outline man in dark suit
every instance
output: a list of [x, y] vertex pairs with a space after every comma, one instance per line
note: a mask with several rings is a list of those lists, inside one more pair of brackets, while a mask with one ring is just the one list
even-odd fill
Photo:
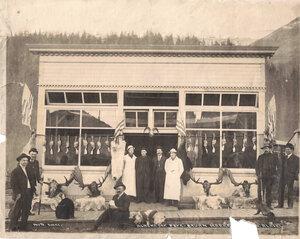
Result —
[[33, 181], [31, 179], [29, 175], [28, 169], [25, 167], [28, 165], [28, 161], [31, 157], [23, 153], [16, 159], [19, 163], [17, 167], [12, 171], [11, 176], [11, 186], [13, 191], [12, 196], [14, 203], [11, 209], [9, 214], [10, 220], [10, 230], [15, 232], [18, 228], [17, 227], [18, 220], [21, 216], [21, 223], [19, 229], [23, 231], [27, 231], [27, 222], [31, 206], [34, 189]]
[[29, 151], [30, 159], [28, 163], [27, 167], [26, 167], [33, 182], [33, 185], [36, 186], [38, 182], [39, 183], [41, 182], [41, 178], [39, 165], [39, 161], [36, 159], [37, 157], [38, 152], [36, 148], [31, 148]]
[[155, 202], [163, 202], [164, 193], [165, 177], [165, 168], [164, 170], [166, 158], [163, 154], [163, 152], [162, 148], [158, 146], [156, 150], [156, 155], [153, 159], [153, 172], [154, 190]]
[[125, 192], [126, 186], [120, 181], [118, 181], [114, 187], [116, 191], [116, 195], [114, 195], [112, 200], [109, 202], [109, 206], [99, 217], [96, 221], [95, 225], [91, 231], [96, 231], [99, 226], [104, 222], [108, 222], [113, 224], [119, 226], [123, 223], [129, 222], [129, 214], [130, 198]]
[[[269, 144], [265, 143], [263, 147], [260, 149], [264, 149], [264, 153], [260, 155], [259, 156], [256, 163], [256, 174], [262, 191], [265, 196], [266, 205], [271, 209], [272, 195], [272, 188], [276, 175], [276, 170], [277, 165], [276, 164], [276, 160], [274, 156], [271, 152], [271, 147]], [[258, 192], [258, 197], [260, 201], [262, 201], [261, 196], [261, 192]]]
[[294, 180], [298, 180], [299, 168], [299, 157], [298, 157], [293, 153], [294, 151], [294, 147], [291, 143], [287, 143], [285, 147], [285, 155], [283, 156], [282, 163], [282, 167], [280, 180], [279, 185], [279, 193], [278, 204], [275, 208], [283, 208], [284, 204], [284, 194], [285, 188], [287, 185], [288, 201], [288, 208], [293, 208], [293, 192]]

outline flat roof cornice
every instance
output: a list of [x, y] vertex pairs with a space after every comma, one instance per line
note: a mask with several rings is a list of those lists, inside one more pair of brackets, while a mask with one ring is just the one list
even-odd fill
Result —
[[218, 57], [272, 57], [278, 47], [268, 47], [246, 46], [196, 46], [190, 45], [184, 46], [180, 45], [176, 46], [146, 45], [114, 45], [92, 44], [28, 44], [29, 51], [36, 55], [73, 56], [114, 56], [148, 56], [157, 57], [161, 56], [178, 57], [182, 56], [189, 57], [209, 56]]

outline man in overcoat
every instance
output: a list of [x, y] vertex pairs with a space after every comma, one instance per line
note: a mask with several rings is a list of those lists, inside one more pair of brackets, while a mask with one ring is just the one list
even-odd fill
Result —
[[159, 145], [156, 150], [156, 156], [154, 157], [152, 162], [153, 166], [153, 174], [154, 188], [154, 192], [155, 202], [159, 202], [162, 203], [163, 201], [164, 196], [165, 176], [166, 176], [165, 169], [164, 170], [166, 158], [163, 154], [163, 151], [161, 147]]
[[96, 231], [99, 226], [104, 222], [108, 222], [116, 225], [119, 226], [123, 223], [128, 223], [129, 221], [129, 214], [130, 198], [125, 192], [126, 186], [119, 180], [114, 187], [115, 191], [116, 189], [116, 193], [113, 197], [113, 199], [109, 202], [109, 206], [108, 207], [99, 217], [96, 221], [95, 225], [91, 231]]
[[285, 147], [285, 154], [282, 159], [282, 164], [281, 175], [279, 183], [278, 204], [275, 208], [283, 208], [284, 204], [284, 193], [286, 186], [287, 188], [288, 200], [288, 208], [293, 208], [293, 192], [294, 180], [298, 180], [299, 168], [299, 157], [297, 157], [294, 153], [294, 147], [291, 143], [287, 143]]
[[[266, 205], [270, 208], [271, 208], [272, 196], [272, 187], [276, 177], [276, 160], [274, 156], [271, 151], [271, 147], [269, 144], [265, 143], [261, 149], [263, 149], [264, 153], [260, 155], [259, 156], [256, 163], [256, 173], [257, 177], [260, 182], [262, 191], [265, 196]], [[259, 193], [258, 197], [261, 199], [260, 192], [257, 193]]]
[[[31, 207], [33, 193], [34, 191], [34, 183], [30, 176], [27, 167], [29, 161], [31, 157], [23, 153], [16, 159], [19, 163], [17, 167], [12, 171], [11, 176], [12, 198], [14, 202], [9, 213], [10, 221], [10, 231], [14, 231], [18, 230], [25, 231], [27, 230], [27, 222]], [[20, 217], [21, 217], [21, 223], [19, 229], [17, 224]]]

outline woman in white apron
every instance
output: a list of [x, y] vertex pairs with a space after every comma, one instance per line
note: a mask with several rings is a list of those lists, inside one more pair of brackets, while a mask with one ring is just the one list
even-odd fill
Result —
[[177, 152], [175, 149], [171, 149], [170, 152], [170, 158], [167, 159], [165, 163], [165, 170], [166, 174], [164, 192], [164, 199], [169, 200], [171, 200], [171, 204], [177, 205], [180, 200], [181, 187], [181, 183], [180, 178], [184, 170], [182, 161], [181, 159], [177, 157]]
[[131, 196], [136, 197], [136, 176], [135, 167], [136, 157], [134, 154], [134, 147], [131, 145], [130, 144], [127, 148], [128, 154], [124, 155], [123, 166], [122, 181], [125, 186], [126, 186], [126, 190], [125, 191], [127, 195]]

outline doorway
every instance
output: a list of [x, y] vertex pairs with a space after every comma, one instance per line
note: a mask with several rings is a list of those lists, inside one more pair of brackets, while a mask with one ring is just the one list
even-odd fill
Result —
[[127, 145], [126, 143], [126, 149], [128, 145], [133, 145], [135, 148], [135, 154], [137, 157], [141, 155], [140, 154], [141, 148], [145, 147], [148, 151], [147, 155], [150, 157], [154, 157], [156, 153], [156, 147], [159, 146], [163, 147], [164, 155], [168, 157], [170, 149], [173, 148], [177, 149], [178, 135], [176, 134], [165, 134], [155, 135], [151, 137], [147, 134], [128, 133], [129, 134], [124, 134]]

